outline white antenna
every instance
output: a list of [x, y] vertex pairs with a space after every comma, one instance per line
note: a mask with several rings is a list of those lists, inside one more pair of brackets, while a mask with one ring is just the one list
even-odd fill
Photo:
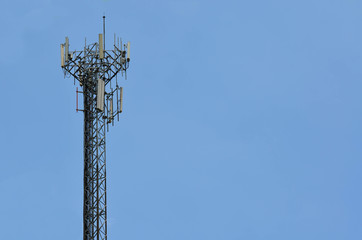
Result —
[[99, 77], [98, 81], [97, 92], [97, 102], [96, 109], [103, 112], [104, 108], [104, 94], [105, 90], [104, 92], [105, 82], [101, 79]]
[[61, 44], [61, 67], [64, 67], [65, 64], [64, 59], [64, 44]]
[[99, 34], [99, 58], [102, 59], [104, 58], [104, 50], [103, 46], [104, 48], [103, 42], [103, 38], [102, 34]]
[[130, 59], [130, 43], [128, 40], [127, 47], [127, 61], [131, 60]]
[[65, 61], [68, 61], [69, 49], [69, 40], [67, 36], [65, 39]]

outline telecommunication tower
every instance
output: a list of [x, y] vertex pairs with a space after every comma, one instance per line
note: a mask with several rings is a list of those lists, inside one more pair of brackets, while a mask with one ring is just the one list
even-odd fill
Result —
[[[123, 92], [123, 88], [118, 85], [117, 76], [119, 73], [126, 78], [126, 70], [128, 69], [130, 60], [130, 42], [123, 44], [119, 38], [114, 37], [114, 44], [112, 50], [105, 50], [105, 16], [103, 16], [103, 34], [99, 34], [97, 42], [90, 44], [85, 41], [84, 49], [80, 51], [69, 51], [69, 38], [65, 37], [65, 43], [61, 44], [61, 65], [65, 77], [74, 77], [74, 82], [78, 81], [82, 91], [76, 90], [77, 100], [77, 111], [83, 111], [84, 115], [84, 184], [83, 211], [83, 240], [107, 240], [107, 235], [106, 172], [106, 127], [109, 131], [109, 124], [114, 125], [115, 118], [119, 119], [119, 115], [122, 111]], [[83, 94], [83, 109], [78, 109], [78, 93]]]

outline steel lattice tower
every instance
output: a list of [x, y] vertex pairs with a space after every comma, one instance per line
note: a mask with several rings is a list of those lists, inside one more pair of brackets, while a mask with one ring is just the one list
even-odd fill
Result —
[[[70, 76], [79, 82], [82, 91], [77, 91], [77, 111], [84, 111], [84, 187], [83, 210], [83, 240], [107, 240], [107, 214], [106, 191], [106, 126], [108, 130], [108, 124], [114, 124], [115, 116], [119, 119], [119, 115], [122, 111], [122, 102], [123, 88], [118, 86], [117, 77], [118, 73], [126, 76], [126, 71], [129, 66], [129, 57], [130, 43], [122, 45], [121, 40], [115, 38], [113, 50], [105, 50], [104, 33], [99, 35], [99, 41], [88, 45], [86, 43], [82, 51], [69, 52], [69, 41], [67, 36], [65, 43], [61, 45], [61, 66], [64, 72], [65, 76]], [[78, 93], [83, 94], [83, 109], [78, 109]], [[116, 101], [116, 111], [113, 107]], [[112, 81], [114, 86], [112, 89]]]

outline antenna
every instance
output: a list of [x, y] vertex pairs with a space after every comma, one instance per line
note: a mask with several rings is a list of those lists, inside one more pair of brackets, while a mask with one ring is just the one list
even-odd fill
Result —
[[104, 44], [103, 40], [104, 40], [101, 33], [100, 35], [99, 33], [99, 58], [102, 59], [104, 58]]
[[68, 61], [69, 55], [69, 40], [67, 36], [65, 39], [65, 61]]
[[105, 84], [103, 80], [99, 78], [98, 80], [97, 89], [97, 102], [96, 109], [103, 112], [104, 108], [104, 95], [105, 89], [104, 91]]
[[129, 63], [130, 59], [130, 43], [128, 40], [127, 47], [127, 60]]
[[64, 44], [61, 44], [61, 67], [64, 67], [65, 63], [64, 58]]

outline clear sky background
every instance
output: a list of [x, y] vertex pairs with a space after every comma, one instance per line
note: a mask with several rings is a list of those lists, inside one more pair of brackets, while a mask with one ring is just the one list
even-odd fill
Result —
[[362, 2], [355, 0], [280, 0], [230, 1], [182, 0], [88, 1], [14, 0], [1, 2], [0, 70], [1, 74], [0, 195], [0, 239], [69, 240], [82, 240], [83, 114], [75, 112], [75, 87], [72, 79], [64, 79], [60, 64], [60, 45], [68, 35], [71, 50], [82, 49], [85, 36], [88, 42], [95, 42], [102, 29], [102, 14], [107, 16], [106, 46], [111, 46], [114, 33], [131, 43], [131, 62], [127, 81], [121, 81], [124, 88], [124, 111], [119, 122], [107, 134], [108, 239], [147, 240], [355, 240], [362, 239], [362, 147]]

